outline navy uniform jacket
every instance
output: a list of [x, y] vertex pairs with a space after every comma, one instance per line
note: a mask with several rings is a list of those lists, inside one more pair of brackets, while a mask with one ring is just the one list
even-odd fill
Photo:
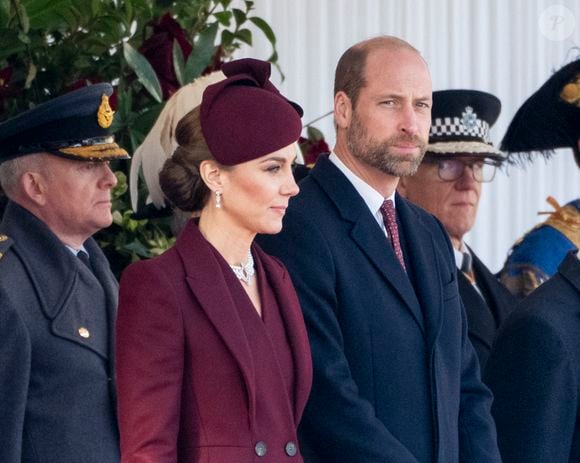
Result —
[[478, 292], [462, 272], [458, 270], [458, 280], [459, 292], [467, 314], [468, 328], [469, 337], [477, 353], [482, 372], [488, 360], [495, 337], [500, 326], [514, 308], [518, 301], [496, 278], [474, 253], [470, 250], [473, 260], [473, 270], [478, 287], [482, 294]]
[[490, 415], [491, 393], [481, 382], [476, 354], [468, 338], [465, 315], [457, 289], [456, 270], [450, 243], [442, 226], [435, 218], [397, 195], [396, 204], [409, 275], [404, 273], [387, 238], [351, 182], [323, 155], [307, 178], [302, 181], [300, 194], [291, 201], [281, 234], [260, 237], [263, 247], [281, 258], [289, 270], [298, 293], [307, 326], [313, 356], [314, 374], [313, 386], [300, 429], [305, 462], [405, 463], [410, 462], [499, 462], [494, 425]]
[[580, 408], [580, 261], [573, 252], [567, 256], [554, 276], [524, 299], [506, 321], [500, 330], [486, 369], [486, 380], [496, 396], [492, 410], [497, 423], [499, 445], [504, 462], [551, 463], [580, 462], [580, 428], [579, 424]]
[[[119, 461], [118, 438], [115, 414], [113, 378], [112, 326], [116, 308], [118, 287], [104, 255], [92, 239], [85, 242], [96, 275], [100, 281], [107, 301], [106, 307], [98, 306], [79, 291], [83, 265], [41, 221], [20, 206], [9, 202], [0, 227], [4, 247], [0, 261], [0, 463], [114, 463]], [[107, 326], [93, 326], [85, 320], [92, 320], [95, 311], [107, 311], [102, 317]]]

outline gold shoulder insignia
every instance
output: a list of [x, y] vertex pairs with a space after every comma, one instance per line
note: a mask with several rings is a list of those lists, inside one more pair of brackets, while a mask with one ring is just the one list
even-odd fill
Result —
[[11, 239], [6, 235], [0, 233], [0, 259], [2, 259], [5, 254], [6, 251], [10, 248], [13, 243], [13, 240]]
[[109, 100], [108, 96], [103, 94], [101, 98], [101, 103], [98, 109], [97, 116], [98, 123], [100, 127], [105, 128], [109, 128], [113, 122], [114, 114], [115, 113], [112, 109], [109, 104]]
[[565, 85], [562, 90], [560, 94], [561, 99], [567, 103], [576, 106], [580, 108], [580, 73], [576, 75], [575, 79]]
[[559, 231], [571, 241], [576, 247], [580, 247], [580, 212], [574, 206], [570, 205], [560, 206], [554, 198], [550, 196], [546, 200], [554, 207], [555, 211], [551, 212], [548, 218], [544, 223], [551, 226]]

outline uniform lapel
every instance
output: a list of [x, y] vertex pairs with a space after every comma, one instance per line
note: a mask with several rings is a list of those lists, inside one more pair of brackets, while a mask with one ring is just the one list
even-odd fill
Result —
[[340, 171], [327, 157], [320, 157], [315, 167], [310, 174], [334, 203], [343, 220], [349, 223], [351, 238], [383, 277], [395, 293], [401, 298], [420, 328], [424, 330], [423, 316], [412, 285], [408, 277], [400, 265], [386, 236], [382, 231], [363, 200], [354, 187]]
[[50, 231], [46, 225], [26, 210], [10, 201], [4, 215], [2, 227], [4, 233], [14, 239], [15, 243], [14, 250], [19, 255], [37, 293], [40, 307], [44, 314], [51, 322], [51, 330], [54, 335], [68, 340], [78, 345], [89, 349], [105, 359], [106, 354], [93, 346], [91, 338], [84, 338], [79, 335], [78, 317], [70, 309], [69, 301], [78, 282], [78, 267], [74, 256], [54, 234]]
[[255, 244], [252, 250], [258, 254], [266, 275], [275, 295], [283, 319], [294, 361], [295, 389], [294, 419], [298, 424], [307, 400], [311, 385], [312, 379], [311, 354], [299, 303], [288, 274]]
[[494, 276], [485, 266], [470, 248], [469, 250], [473, 259], [473, 268], [476, 278], [477, 284], [482, 293], [485, 300], [490, 311], [493, 315], [498, 327], [504, 321], [511, 312], [517, 303], [515, 298]]
[[108, 328], [109, 350], [108, 356], [109, 360], [109, 376], [113, 379], [115, 372], [115, 326], [118, 302], [118, 295], [119, 285], [111, 271], [109, 263], [107, 259], [94, 239], [91, 238], [85, 242], [85, 247], [90, 255], [94, 273], [103, 288], [105, 293], [108, 322]]
[[175, 246], [183, 262], [186, 275], [186, 280], [194, 296], [221, 337], [231, 354], [238, 364], [247, 387], [250, 415], [253, 421], [255, 417], [255, 395], [254, 368], [249, 345], [248, 345], [242, 323], [230, 291], [224, 278], [222, 268], [209, 244], [202, 236], [194, 222], [190, 221], [177, 241]]
[[478, 339], [487, 349], [491, 349], [491, 343], [494, 338], [496, 330], [496, 326], [494, 318], [489, 306], [465, 275], [461, 272], [457, 271], [459, 292], [464, 304], [468, 319], [468, 327], [470, 336]]

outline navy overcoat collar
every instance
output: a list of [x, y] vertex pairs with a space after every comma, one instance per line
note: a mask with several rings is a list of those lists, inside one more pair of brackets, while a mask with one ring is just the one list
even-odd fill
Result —
[[[397, 260], [391, 245], [367, 207], [365, 202], [345, 176], [340, 171], [326, 156], [320, 156], [310, 175], [334, 204], [342, 220], [351, 224], [351, 238], [392, 288], [400, 297], [420, 327], [432, 344], [438, 335], [440, 329], [443, 300], [442, 288], [444, 273], [440, 267], [440, 263], [430, 230], [407, 200], [396, 194], [396, 209], [401, 233], [408, 244], [406, 260], [414, 273], [417, 284], [415, 289]], [[426, 331], [425, 322], [430, 327]]]

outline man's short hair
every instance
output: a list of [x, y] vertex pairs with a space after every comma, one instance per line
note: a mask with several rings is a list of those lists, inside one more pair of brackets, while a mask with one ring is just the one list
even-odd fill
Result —
[[42, 171], [42, 160], [43, 154], [32, 154], [20, 157], [4, 162], [0, 164], [0, 187], [8, 198], [12, 199], [17, 193], [19, 181], [24, 173], [33, 170], [38, 171]]
[[335, 71], [334, 91], [334, 95], [342, 91], [348, 96], [354, 109], [356, 105], [360, 91], [366, 84], [365, 76], [366, 62], [368, 56], [371, 51], [382, 48], [389, 49], [400, 49], [405, 48], [413, 51], [420, 55], [419, 51], [407, 42], [394, 36], [385, 36], [377, 37], [357, 43], [348, 49], [340, 58]]

